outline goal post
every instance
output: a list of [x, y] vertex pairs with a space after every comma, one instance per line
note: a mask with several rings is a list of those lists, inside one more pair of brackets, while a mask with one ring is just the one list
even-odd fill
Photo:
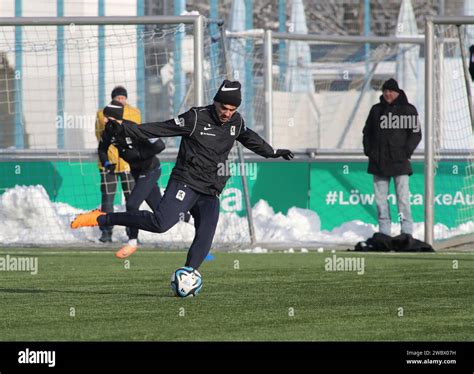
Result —
[[[470, 25], [474, 25], [474, 17], [470, 16], [453, 17], [438, 16], [436, 17], [427, 17], [425, 23], [425, 240], [437, 248], [450, 247], [474, 242], [474, 185], [473, 154], [474, 150], [473, 121], [472, 82], [468, 69], [469, 59], [467, 52], [469, 44], [474, 44], [474, 40], [469, 40], [465, 28]], [[451, 205], [454, 224], [452, 229], [438, 225], [439, 218], [438, 207], [442, 202]], [[451, 160], [450, 168], [446, 168], [445, 160]], [[448, 189], [455, 193], [453, 197], [446, 193]]]
[[[420, 118], [423, 118], [423, 81], [422, 46], [425, 42], [422, 35], [384, 37], [285, 33], [257, 29], [243, 32], [227, 32], [228, 39], [244, 40], [252, 37], [255, 51], [252, 56], [243, 55], [243, 59], [253, 61], [254, 82], [259, 82], [260, 86], [254, 89], [260, 99], [254, 101], [254, 113], [262, 113], [264, 117], [259, 123], [265, 123], [264, 129], [257, 129], [276, 147], [287, 147], [308, 153], [311, 158], [310, 174], [311, 186], [309, 207], [321, 217], [326, 217], [320, 226], [327, 230], [332, 230], [345, 225], [341, 231], [361, 230], [361, 220], [365, 225], [376, 224], [376, 216], [371, 180], [367, 173], [367, 160], [362, 152], [362, 131], [371, 106], [379, 101], [382, 84], [386, 79], [397, 76], [398, 59], [412, 63], [415, 77], [411, 81], [410, 87], [401, 86], [407, 93], [409, 99], [419, 110]], [[423, 196], [422, 164], [420, 158], [423, 145], [413, 159], [416, 163], [416, 178], [412, 179], [417, 196]], [[423, 234], [423, 209], [418, 198], [415, 210], [416, 235], [420, 238]], [[239, 46], [245, 42], [235, 43], [235, 50], [229, 49], [236, 57], [242, 55]], [[392, 217], [396, 217], [394, 199], [390, 199]], [[365, 200], [351, 204], [347, 199], [351, 197], [357, 199]], [[363, 235], [372, 231], [372, 227], [365, 226]], [[298, 84], [292, 84], [290, 77]], [[414, 63], [410, 58], [414, 55]]]
[[[254, 81], [261, 80], [260, 100], [254, 102], [254, 113], [263, 113], [265, 126], [261, 132], [276, 145], [302, 149], [325, 163], [330, 155], [335, 164], [311, 168], [328, 177], [315, 183], [316, 194], [312, 192], [310, 206], [318, 215], [329, 217], [328, 212], [337, 217], [337, 224], [359, 220], [372, 223], [375, 209], [366, 173], [366, 158], [357, 156], [362, 144], [362, 128], [372, 105], [378, 102], [384, 80], [398, 75], [399, 60], [405, 64], [403, 71], [414, 65], [417, 73], [400, 86], [407, 94], [409, 101], [417, 107], [422, 126], [423, 140], [412, 159], [415, 176], [409, 180], [416, 237], [433, 244], [445, 246], [467, 240], [474, 220], [471, 203], [474, 198], [472, 175], [472, 107], [466, 55], [468, 50], [463, 29], [455, 24], [445, 31], [445, 35], [432, 40], [432, 33], [442, 33], [431, 22], [431, 29], [423, 35], [386, 37], [300, 34], [257, 30], [226, 33], [229, 39], [254, 38], [255, 49], [254, 56], [243, 56], [254, 61]], [[311, 84], [288, 85], [288, 76], [292, 70], [300, 82]], [[297, 59], [289, 60], [288, 54], [291, 48], [304, 50]], [[395, 199], [390, 199], [391, 211], [394, 218]], [[287, 52], [286, 60], [282, 59], [281, 49]], [[328, 229], [338, 226], [326, 221]], [[240, 51], [237, 47], [233, 53], [237, 56]], [[353, 198], [355, 203], [351, 204], [348, 198]], [[346, 159], [352, 164], [344, 165]], [[358, 205], [355, 210], [351, 205]]]

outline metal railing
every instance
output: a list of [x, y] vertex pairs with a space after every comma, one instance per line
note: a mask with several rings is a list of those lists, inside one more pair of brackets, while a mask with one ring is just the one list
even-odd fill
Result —
[[[90, 149], [86, 150], [82, 149], [58, 150], [33, 150], [29, 149], [25, 150], [4, 149], [0, 151], [0, 162], [25, 161], [66, 161], [70, 160], [97, 161], [98, 157], [96, 149]], [[323, 149], [309, 148], [301, 150], [293, 150], [296, 161], [313, 162], [322, 162], [326, 161], [343, 162], [367, 162], [368, 160], [361, 149], [342, 150], [338, 149]], [[474, 154], [468, 150], [444, 150], [438, 153], [443, 161], [470, 160], [474, 160]], [[249, 150], [243, 149], [243, 155], [247, 161], [271, 162], [279, 162], [279, 159], [265, 159]], [[178, 154], [179, 148], [167, 148], [164, 152], [159, 155], [160, 159], [166, 161], [174, 161]], [[410, 160], [420, 162], [424, 162], [426, 156], [424, 150], [416, 150]]]

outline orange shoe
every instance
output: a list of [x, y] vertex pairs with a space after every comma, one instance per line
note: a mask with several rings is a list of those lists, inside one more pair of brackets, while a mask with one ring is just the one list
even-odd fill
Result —
[[115, 253], [115, 256], [118, 258], [123, 259], [128, 257], [131, 255], [136, 251], [138, 247], [137, 246], [133, 246], [129, 244], [127, 244]]
[[76, 229], [82, 227], [89, 227], [98, 226], [97, 218], [102, 215], [103, 215], [107, 214], [97, 209], [86, 213], [80, 214], [71, 222], [71, 228]]

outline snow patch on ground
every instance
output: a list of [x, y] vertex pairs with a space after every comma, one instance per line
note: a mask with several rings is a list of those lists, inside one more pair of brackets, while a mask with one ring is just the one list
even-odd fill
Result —
[[[70, 222], [75, 216], [83, 211], [62, 203], [51, 202], [43, 185], [19, 186], [6, 190], [0, 197], [0, 240], [3, 245], [60, 244], [80, 244], [97, 241], [101, 231], [96, 227], [74, 230], [70, 229]], [[289, 247], [296, 243], [347, 244], [365, 240], [377, 231], [377, 226], [356, 220], [344, 223], [330, 231], [321, 230], [321, 222], [317, 213], [311, 210], [293, 207], [288, 210], [287, 214], [275, 213], [272, 207], [264, 200], [260, 200], [253, 208], [253, 218], [258, 243], [288, 243]], [[247, 220], [234, 213], [221, 213], [215, 237], [214, 243], [250, 243]], [[191, 243], [194, 236], [194, 227], [192, 223], [180, 222], [167, 232], [162, 234], [140, 231], [139, 238], [142, 243]], [[435, 225], [435, 238], [441, 239], [474, 232], [474, 222], [470, 222], [451, 229], [441, 224]], [[113, 239], [117, 242], [125, 242], [127, 239], [124, 227], [115, 227]], [[414, 223], [414, 237], [423, 239], [424, 231], [423, 223]], [[267, 248], [256, 247], [240, 251], [255, 253], [267, 253]], [[392, 236], [399, 235], [400, 225], [395, 223], [392, 227]], [[124, 206], [117, 206], [115, 211], [125, 211]], [[299, 252], [289, 248], [288, 253]], [[301, 252], [305, 253], [307, 248], [302, 248]], [[145, 203], [141, 209], [148, 208]]]

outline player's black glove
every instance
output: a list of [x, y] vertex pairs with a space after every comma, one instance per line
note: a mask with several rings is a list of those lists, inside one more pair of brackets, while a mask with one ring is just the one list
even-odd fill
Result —
[[108, 161], [106, 161], [103, 166], [106, 172], [106, 173], [111, 174], [115, 172], [116, 164], [114, 164]]
[[284, 149], [277, 149], [274, 154], [273, 157], [274, 158], [282, 157], [283, 158], [286, 160], [290, 160], [293, 159], [294, 155], [290, 150]]

